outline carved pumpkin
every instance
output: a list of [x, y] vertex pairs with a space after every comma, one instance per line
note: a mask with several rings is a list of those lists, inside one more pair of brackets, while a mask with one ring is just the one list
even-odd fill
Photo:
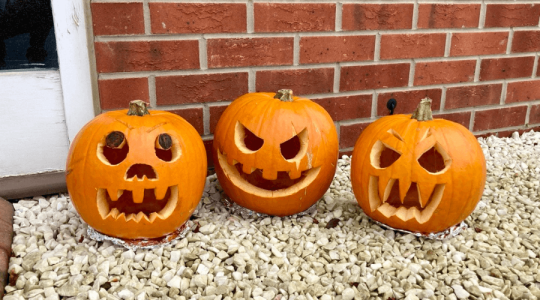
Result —
[[66, 171], [66, 180], [71, 200], [83, 220], [96, 230], [107, 235], [127, 239], [159, 238], [174, 232], [186, 222], [197, 206], [204, 188], [206, 173], [206, 153], [200, 136], [188, 122], [174, 114], [162, 111], [146, 111], [146, 103], [137, 100], [130, 103], [130, 110], [111, 111], [101, 114], [84, 126], [73, 141], [68, 155]]
[[336, 130], [331, 117], [322, 107], [308, 99], [293, 96], [291, 90], [281, 90], [277, 93], [249, 93], [235, 100], [223, 113], [217, 125], [214, 137], [213, 152], [217, 175], [223, 189], [232, 200], [243, 207], [262, 213], [279, 216], [285, 216], [304, 211], [316, 202], [323, 195], [330, 185], [335, 172], [338, 154], [338, 142]]
[[482, 194], [486, 177], [485, 159], [481, 147], [472, 133], [462, 125], [443, 119], [432, 119], [430, 106], [432, 100], [427, 98], [422, 101], [413, 115], [396, 115], [383, 117], [368, 126], [356, 142], [352, 156], [351, 169], [351, 178], [353, 190], [358, 202], [367, 215], [375, 220], [394, 228], [423, 233], [433, 233], [442, 231], [464, 220], [474, 209]]

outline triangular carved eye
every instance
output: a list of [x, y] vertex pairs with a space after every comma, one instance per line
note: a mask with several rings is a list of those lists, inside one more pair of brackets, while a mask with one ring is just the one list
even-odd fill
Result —
[[431, 173], [437, 173], [442, 171], [450, 164], [451, 160], [447, 154], [442, 148], [442, 147], [436, 144], [436, 145], [432, 147], [421, 155], [418, 159], [418, 163], [427, 171]]
[[251, 153], [249, 152], [254, 152], [260, 149], [264, 145], [264, 140], [256, 135], [239, 122], [237, 122], [235, 130], [235, 142], [238, 148], [244, 152]]
[[383, 169], [390, 166], [401, 157], [401, 154], [394, 150], [388, 147], [383, 143], [381, 141], [377, 141], [373, 147], [370, 156], [371, 162], [374, 167]]
[[280, 144], [280, 148], [282, 156], [287, 160], [291, 160], [297, 158], [302, 158], [307, 150], [308, 140], [307, 129], [301, 130], [301, 132], [290, 139]]

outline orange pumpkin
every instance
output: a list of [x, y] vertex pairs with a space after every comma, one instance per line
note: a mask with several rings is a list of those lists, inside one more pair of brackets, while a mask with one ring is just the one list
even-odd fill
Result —
[[338, 149], [337, 133], [331, 117], [322, 107], [308, 99], [293, 96], [291, 90], [281, 90], [277, 93], [252, 93], [244, 95], [234, 101], [223, 113], [217, 125], [214, 137], [213, 154], [218, 178], [223, 189], [232, 200], [243, 207], [262, 213], [279, 216], [285, 216], [304, 211], [315, 203], [325, 192], [331, 183], [337, 165]]
[[358, 202], [367, 215], [375, 220], [394, 228], [423, 233], [433, 233], [442, 231], [464, 220], [474, 209], [482, 194], [486, 177], [485, 159], [481, 147], [472, 133], [462, 125], [443, 119], [432, 119], [430, 106], [432, 100], [427, 98], [422, 100], [417, 109], [413, 115], [395, 115], [383, 117], [368, 126], [356, 142], [352, 156], [351, 169], [351, 178], [353, 190]]
[[204, 188], [207, 166], [205, 149], [198, 133], [187, 121], [172, 113], [161, 111], [148, 111], [144, 102], [137, 100], [131, 102], [129, 110], [112, 111], [101, 114], [84, 126], [73, 141], [67, 158], [66, 179], [69, 193], [74, 206], [82, 218], [89, 226], [106, 235], [126, 239], [159, 238], [174, 232], [185, 223], [198, 205]]

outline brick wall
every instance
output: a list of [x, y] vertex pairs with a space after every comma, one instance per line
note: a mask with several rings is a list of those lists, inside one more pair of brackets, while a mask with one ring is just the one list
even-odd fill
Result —
[[131, 99], [140, 99], [150, 102], [152, 107], [175, 112], [192, 123], [202, 136], [209, 150], [217, 120], [228, 104], [242, 94], [259, 91], [276, 91], [281, 88], [291, 88], [297, 94], [313, 99], [326, 108], [335, 120], [343, 153], [350, 151], [362, 129], [378, 117], [387, 115], [386, 102], [391, 98], [397, 99], [396, 113], [411, 113], [420, 99], [426, 96], [432, 97], [434, 114], [462, 124], [477, 135], [508, 134], [513, 131], [540, 127], [540, 70], [537, 65], [540, 49], [540, 4], [523, 1], [470, 1], [429, 3], [422, 1], [378, 1], [374, 2], [340, 1], [241, 1], [219, 2], [206, 0], [161, 2], [152, 0], [127, 1], [93, 0], [91, 4], [97, 77], [101, 109], [106, 110], [124, 108]]

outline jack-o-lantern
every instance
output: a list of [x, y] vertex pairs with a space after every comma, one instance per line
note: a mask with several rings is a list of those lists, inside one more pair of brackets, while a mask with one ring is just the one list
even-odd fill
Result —
[[291, 90], [281, 90], [277, 93], [252, 93], [244, 95], [237, 99], [224, 111], [217, 125], [214, 137], [213, 153], [217, 176], [226, 194], [236, 203], [251, 210], [271, 215], [285, 216], [304, 211], [316, 202], [325, 192], [331, 183], [337, 165], [338, 149], [337, 133], [331, 117], [322, 107], [308, 99], [293, 96]]
[[162, 111], [148, 111], [144, 102], [137, 100], [130, 102], [130, 110], [111, 111], [99, 115], [84, 126], [73, 141], [67, 158], [66, 179], [69, 193], [74, 206], [83, 220], [96, 230], [107, 235], [124, 239], [143, 239], [163, 237], [174, 232], [187, 221], [199, 203], [204, 188], [207, 166], [205, 149], [198, 133], [189, 123], [177, 115]]
[[394, 228], [423, 233], [433, 233], [442, 231], [464, 220], [474, 209], [482, 194], [486, 177], [485, 159], [481, 147], [472, 133], [462, 125], [443, 119], [432, 119], [431, 110], [431, 99], [427, 98], [422, 100], [417, 109], [413, 115], [395, 115], [383, 117], [368, 126], [356, 142], [352, 156], [351, 169], [351, 178], [353, 190], [358, 202], [366, 214], [375, 220]]

